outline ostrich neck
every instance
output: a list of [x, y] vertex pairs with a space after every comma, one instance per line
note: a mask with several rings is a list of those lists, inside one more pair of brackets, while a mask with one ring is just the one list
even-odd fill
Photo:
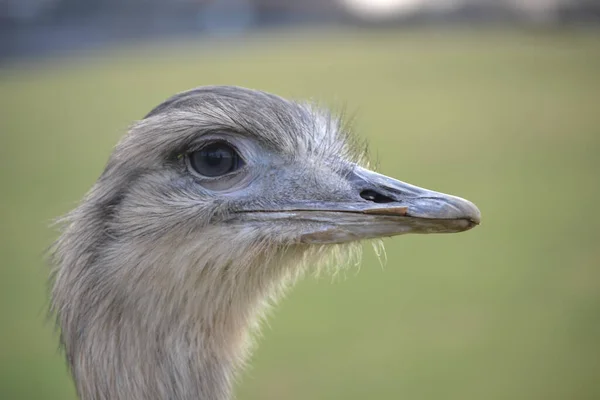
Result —
[[[265, 307], [267, 298], [271, 298], [285, 278], [281, 268], [279, 273], [268, 273], [257, 276], [249, 272], [256, 269], [248, 267], [240, 268], [234, 280], [213, 265], [202, 265], [193, 269], [201, 272], [194, 275], [182, 274], [179, 283], [157, 273], [149, 274], [153, 280], [138, 279], [133, 285], [130, 277], [122, 279], [122, 287], [111, 289], [96, 306], [92, 315], [86, 315], [85, 328], [73, 343], [66, 342], [73, 373], [81, 399], [132, 399], [225, 400], [231, 397], [232, 384], [236, 374], [246, 359], [250, 349], [250, 334], [256, 327]], [[155, 271], [168, 271], [173, 265], [163, 266]], [[263, 271], [276, 270], [262, 265]]]

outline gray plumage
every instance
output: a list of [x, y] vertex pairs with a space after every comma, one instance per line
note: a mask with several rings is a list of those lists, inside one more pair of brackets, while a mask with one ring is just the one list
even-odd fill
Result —
[[[363, 168], [364, 154], [332, 115], [309, 104], [292, 102], [270, 94], [236, 87], [203, 87], [179, 94], [164, 102], [135, 124], [115, 148], [101, 176], [78, 207], [61, 220], [63, 229], [53, 251], [52, 300], [68, 362], [81, 399], [113, 399], [229, 399], [236, 372], [243, 366], [252, 344], [251, 337], [268, 307], [305, 270], [333, 254], [340, 262], [358, 248], [353, 244], [360, 240], [411, 232], [456, 232], [468, 229], [479, 222], [479, 211], [466, 200], [433, 192], [396, 181]], [[190, 154], [215, 141], [233, 146], [244, 161], [239, 169], [218, 177], [201, 176], [190, 169]]]

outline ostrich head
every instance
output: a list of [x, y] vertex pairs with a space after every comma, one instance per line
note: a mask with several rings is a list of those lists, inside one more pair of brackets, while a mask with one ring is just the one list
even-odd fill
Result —
[[63, 219], [64, 229], [55, 246], [52, 302], [61, 330], [61, 338], [81, 399], [229, 399], [233, 377], [248, 353], [250, 333], [254, 330], [267, 303], [308, 266], [317, 264], [324, 255], [348, 253], [347, 245], [358, 241], [407, 233], [462, 232], [479, 223], [479, 210], [466, 200], [416, 187], [371, 171], [361, 166], [361, 157], [334, 117], [309, 105], [292, 102], [267, 93], [233, 87], [203, 87], [176, 95], [160, 105], [132, 127], [115, 149], [102, 175], [79, 206]]

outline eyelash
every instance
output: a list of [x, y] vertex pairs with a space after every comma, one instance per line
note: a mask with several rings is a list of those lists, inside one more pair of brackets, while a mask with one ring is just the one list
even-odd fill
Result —
[[219, 138], [214, 138], [216, 139], [211, 139], [205, 140], [201, 142], [188, 144], [185, 149], [185, 150], [178, 153], [176, 157], [184, 157], [189, 154], [200, 150], [209, 145], [217, 143], [224, 143], [228, 145], [234, 149], [239, 155], [240, 153], [239, 148], [228, 140]]

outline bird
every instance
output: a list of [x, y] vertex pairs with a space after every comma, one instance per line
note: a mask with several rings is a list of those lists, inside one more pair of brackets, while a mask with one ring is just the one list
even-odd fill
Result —
[[234, 383], [254, 347], [254, 338], [267, 312], [305, 272], [327, 263], [341, 265], [360, 249], [360, 242], [409, 233], [451, 233], [467, 231], [480, 223], [481, 213], [471, 201], [408, 184], [369, 169], [364, 143], [353, 135], [340, 117], [310, 101], [291, 100], [262, 91], [233, 86], [203, 86], [173, 95], [134, 123], [115, 146], [100, 176], [77, 206], [57, 222], [60, 232], [50, 254], [51, 312], [55, 315], [61, 345], [80, 400], [232, 399]]

